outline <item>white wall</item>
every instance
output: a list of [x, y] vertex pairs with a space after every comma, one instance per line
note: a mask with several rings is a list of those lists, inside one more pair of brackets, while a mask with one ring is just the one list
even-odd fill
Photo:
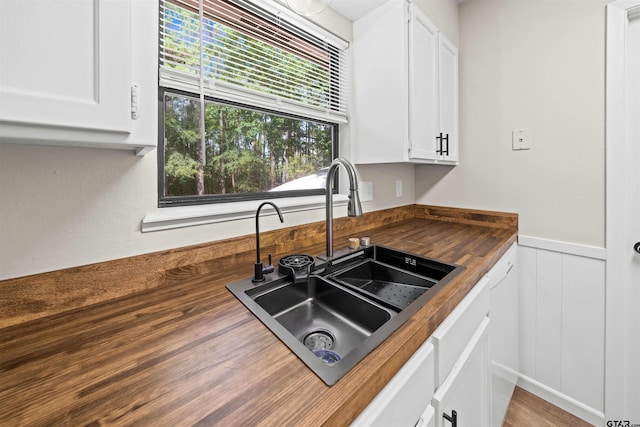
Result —
[[[467, 0], [460, 4], [460, 165], [454, 168], [442, 166], [416, 166], [416, 197], [418, 203], [518, 212], [521, 234], [589, 245], [604, 246], [604, 86], [605, 0]], [[527, 151], [511, 151], [511, 131], [518, 128], [532, 128], [533, 148]]]

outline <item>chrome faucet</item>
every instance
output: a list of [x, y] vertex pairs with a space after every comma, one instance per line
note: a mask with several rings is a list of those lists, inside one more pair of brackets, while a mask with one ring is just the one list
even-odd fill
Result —
[[263, 206], [267, 204], [271, 205], [276, 211], [282, 224], [284, 222], [282, 214], [280, 210], [277, 205], [271, 202], [267, 201], [262, 203], [258, 208], [256, 212], [256, 262], [254, 266], [254, 277], [251, 282], [261, 282], [265, 280], [264, 275], [266, 273], [270, 273], [274, 271], [274, 267], [271, 263], [271, 254], [269, 257], [268, 265], [263, 267], [260, 254], [259, 225], [259, 218], [260, 212]]
[[352, 164], [344, 158], [336, 158], [329, 167], [326, 180], [326, 258], [333, 257], [333, 198], [332, 190], [334, 178], [336, 174], [339, 165], [341, 165], [346, 169], [349, 180], [349, 197], [347, 209], [349, 217], [358, 217], [362, 216], [362, 209], [359, 197], [357, 179], [355, 170]]

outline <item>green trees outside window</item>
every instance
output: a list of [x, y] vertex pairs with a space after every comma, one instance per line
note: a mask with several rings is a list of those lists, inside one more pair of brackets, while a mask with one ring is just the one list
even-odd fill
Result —
[[[334, 125], [285, 117], [209, 101], [204, 102], [204, 146], [201, 142], [201, 104], [198, 98], [165, 92], [164, 99], [164, 197], [217, 195], [267, 192], [297, 179], [318, 174], [321, 179], [302, 181], [299, 186], [289, 185], [291, 190], [323, 189], [322, 169], [329, 166], [333, 158]], [[308, 188], [305, 183], [310, 181], [314, 187]]]

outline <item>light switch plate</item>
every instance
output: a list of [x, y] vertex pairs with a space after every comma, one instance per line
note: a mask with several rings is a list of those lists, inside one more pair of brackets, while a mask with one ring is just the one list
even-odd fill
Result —
[[365, 202], [374, 200], [373, 199], [373, 183], [370, 181], [361, 181], [359, 184], [359, 194], [361, 202]]
[[402, 180], [396, 180], [395, 184], [396, 190], [396, 197], [398, 198], [403, 196]]
[[524, 128], [522, 129], [517, 129], [513, 130], [512, 135], [512, 150], [526, 150], [531, 149], [532, 145], [531, 136], [531, 128]]

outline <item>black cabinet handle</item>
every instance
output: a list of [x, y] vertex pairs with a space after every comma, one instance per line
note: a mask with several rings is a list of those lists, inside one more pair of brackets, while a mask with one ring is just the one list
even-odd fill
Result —
[[[438, 147], [439, 147], [436, 151], [437, 154], [444, 155], [449, 155], [449, 134], [443, 135], [442, 131], [435, 139], [439, 142]], [[446, 142], [446, 148], [445, 150], [444, 146], [443, 142]]]
[[449, 134], [446, 134], [444, 140], [446, 143], [446, 149], [440, 154], [449, 155]]
[[638, 253], [640, 253], [640, 242], [636, 242], [634, 246], [634, 250]]
[[450, 415], [443, 413], [443, 418], [448, 421], [451, 422], [452, 426], [453, 427], [457, 427], [457, 412], [454, 410], [452, 410]]

